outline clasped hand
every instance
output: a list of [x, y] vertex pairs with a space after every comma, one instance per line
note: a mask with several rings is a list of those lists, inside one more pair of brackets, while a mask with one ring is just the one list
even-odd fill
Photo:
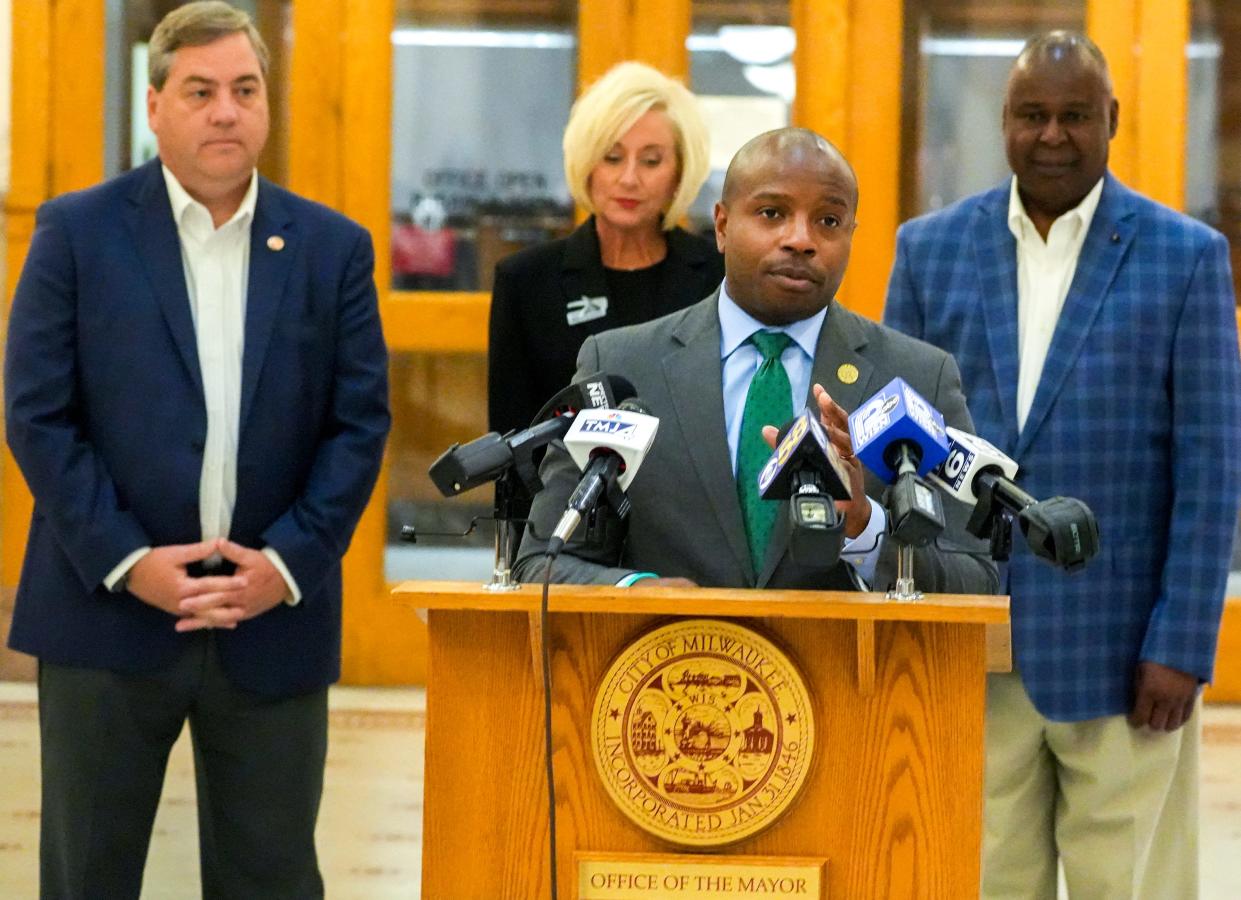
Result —
[[[141, 600], [177, 617], [175, 630], [185, 632], [206, 628], [236, 628], [238, 623], [266, 612], [280, 603], [289, 592], [284, 579], [269, 558], [261, 552], [221, 538], [192, 544], [163, 546], [152, 549], [130, 569], [127, 589]], [[215, 554], [235, 564], [235, 572], [231, 575], [190, 576], [187, 570], [190, 565], [206, 560]]]

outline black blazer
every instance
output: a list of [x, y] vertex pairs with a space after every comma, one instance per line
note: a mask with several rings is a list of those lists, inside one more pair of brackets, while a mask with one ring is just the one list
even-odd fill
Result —
[[[676, 228], [666, 233], [668, 249], [655, 298], [610, 297], [593, 216], [565, 238], [528, 248], [501, 261], [496, 267], [490, 318], [489, 353], [489, 427], [501, 433], [527, 426], [546, 401], [574, 378], [578, 350], [586, 337], [624, 325], [636, 324], [689, 306], [715, 291], [723, 280], [723, 260], [711, 241]], [[603, 304], [584, 302], [584, 298], [606, 298], [606, 314], [590, 318]], [[587, 320], [569, 324], [570, 315]]]

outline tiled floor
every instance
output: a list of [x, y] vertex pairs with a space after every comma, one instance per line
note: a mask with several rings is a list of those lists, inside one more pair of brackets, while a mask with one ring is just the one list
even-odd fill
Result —
[[[330, 693], [329, 755], [317, 840], [328, 896], [334, 900], [393, 900], [419, 897], [425, 695], [421, 689], [335, 688]], [[0, 899], [36, 898], [39, 793], [35, 692], [32, 685], [0, 682]], [[191, 751], [186, 732], [174, 748], [148, 859], [142, 900], [189, 900], [198, 896], [197, 833]]]
[[[319, 849], [329, 897], [338, 900], [392, 900], [419, 896], [425, 693], [420, 690], [334, 688], [331, 694], [331, 730], [326, 787], [319, 827]], [[34, 691], [30, 684], [0, 683], [0, 899], [36, 897], [38, 810], [37, 730]], [[1203, 900], [1241, 899], [1241, 706], [1212, 706], [1205, 709], [1202, 784], [1203, 820]], [[184, 734], [174, 751], [149, 857], [144, 900], [181, 900], [197, 896], [196, 834], [191, 754]]]

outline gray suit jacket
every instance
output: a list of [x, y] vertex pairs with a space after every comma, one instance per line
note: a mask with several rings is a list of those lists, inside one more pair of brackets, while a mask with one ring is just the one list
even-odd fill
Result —
[[[703, 586], [856, 590], [852, 567], [842, 563], [813, 568], [798, 566], [789, 558], [787, 501], [783, 502], [762, 571], [755, 572], [749, 556], [725, 430], [717, 292], [695, 305], [650, 322], [588, 337], [578, 355], [578, 377], [596, 370], [628, 378], [661, 424], [651, 450], [627, 491], [633, 507], [626, 522], [607, 521], [597, 526], [589, 541], [580, 527], [553, 568], [553, 582], [613, 584], [632, 571], [650, 571], [666, 577], [684, 576]], [[855, 314], [833, 302], [821, 330], [812, 375], [844, 409], [851, 411], [894, 377], [901, 376], [943, 413], [948, 424], [973, 431], [956, 364], [947, 353]], [[968, 507], [944, 497], [949, 526], [938, 544], [916, 552], [914, 574], [919, 589], [938, 592], [995, 593], [999, 581], [984, 544], [965, 534]], [[515, 568], [522, 581], [542, 581], [545, 544], [581, 474], [562, 447], [550, 450], [541, 471], [546, 487], [535, 499]], [[885, 540], [874, 587], [885, 590], [894, 579], [895, 546]], [[836, 376], [843, 363], [855, 365], [860, 376], [850, 385]], [[867, 472], [867, 493], [879, 499], [885, 486]]]

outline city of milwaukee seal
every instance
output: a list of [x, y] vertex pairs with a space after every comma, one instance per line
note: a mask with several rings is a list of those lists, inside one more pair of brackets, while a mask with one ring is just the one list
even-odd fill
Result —
[[811, 699], [801, 675], [784, 653], [757, 632], [725, 620], [696, 619], [679, 621], [650, 631], [620, 652], [605, 675], [596, 693], [591, 726], [593, 756], [609, 795], [627, 817], [652, 834], [676, 844], [707, 848], [737, 842], [773, 824], [796, 798], [810, 770], [814, 739]]

